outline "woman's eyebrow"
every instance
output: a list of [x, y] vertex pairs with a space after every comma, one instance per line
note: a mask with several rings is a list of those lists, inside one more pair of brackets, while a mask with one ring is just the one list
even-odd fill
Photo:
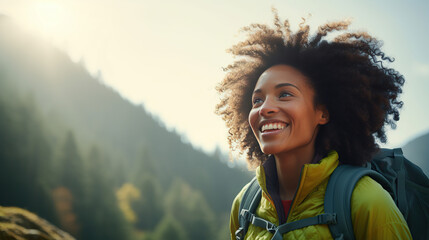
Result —
[[299, 90], [300, 90], [298, 87], [290, 83], [279, 83], [281, 84], [278, 84], [274, 87], [277, 89], [282, 87], [289, 86], [293, 87]]
[[[279, 83], [281, 84], [277, 84], [275, 87], [275, 89], [282, 88], [280, 87], [290, 86], [295, 88], [299, 90], [300, 92], [300, 90], [297, 86], [290, 83]], [[261, 89], [257, 89], [253, 91], [253, 94], [262, 92], [262, 90]]]

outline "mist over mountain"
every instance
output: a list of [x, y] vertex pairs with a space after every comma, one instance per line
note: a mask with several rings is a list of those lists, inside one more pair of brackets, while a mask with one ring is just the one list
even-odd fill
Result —
[[[112, 198], [118, 189], [124, 190], [115, 194], [130, 196], [130, 191], [139, 190], [139, 203], [132, 203], [132, 213], [152, 211], [144, 208], [160, 209], [151, 220], [141, 223], [131, 217], [129, 221], [134, 223], [140, 230], [145, 229], [157, 236], [157, 224], [169, 224], [170, 213], [166, 214], [165, 209], [180, 203], [176, 208], [189, 208], [189, 212], [196, 211], [196, 217], [204, 216], [203, 220], [183, 219], [183, 224], [195, 225], [194, 230], [190, 226], [184, 236], [193, 236], [188, 239], [198, 239], [197, 222], [204, 222], [223, 227], [228, 223], [228, 213], [234, 197], [251, 176], [246, 170], [228, 167], [222, 153], [218, 151], [212, 154], [208, 154], [181, 140], [181, 136], [175, 132], [167, 130], [163, 124], [146, 111], [142, 105], [134, 105], [113, 89], [101, 83], [100, 79], [90, 75], [83, 64], [72, 62], [67, 54], [38, 38], [19, 29], [6, 17], [0, 15], [0, 88], [2, 88], [0, 106], [4, 106], [4, 125], [0, 125], [7, 134], [14, 135], [23, 128], [18, 121], [9, 121], [10, 116], [16, 115], [16, 119], [25, 119], [34, 113], [39, 125], [31, 123], [41, 132], [34, 136], [34, 142], [46, 140], [46, 158], [51, 159], [42, 166], [50, 169], [51, 179], [45, 181], [44, 189], [48, 192], [58, 190], [59, 194], [71, 194], [72, 196], [89, 195], [101, 186]], [[79, 233], [85, 239], [98, 239], [90, 235], [85, 235], [84, 216], [89, 217], [90, 211], [81, 205], [81, 222], [69, 223], [70, 229]], [[6, 168], [19, 150], [15, 150], [11, 155], [4, 155], [0, 161]], [[37, 150], [29, 145], [28, 156], [19, 160], [19, 166], [23, 166]], [[180, 198], [177, 189], [189, 192], [189, 196], [183, 196], [183, 202], [168, 201], [168, 198]], [[62, 225], [61, 219], [56, 219], [50, 209], [47, 218]], [[21, 143], [9, 141], [0, 147], [9, 148]], [[43, 215], [43, 211], [32, 205], [23, 206]], [[3, 196], [0, 204], [12, 205], [13, 201]], [[47, 175], [42, 174], [32, 180], [44, 179]], [[18, 188], [24, 184], [17, 179], [15, 183]], [[26, 131], [21, 131], [24, 140], [28, 138]], [[120, 206], [127, 206], [131, 200], [127, 200]], [[195, 206], [206, 208], [202, 213]], [[90, 203], [95, 196], [88, 199], [85, 205]], [[16, 128], [7, 129], [12, 123]], [[162, 205], [153, 208], [156, 202]], [[22, 113], [16, 109], [25, 109]], [[194, 201], [198, 201], [193, 205], [189, 205]], [[177, 214], [177, 218], [185, 217]]]

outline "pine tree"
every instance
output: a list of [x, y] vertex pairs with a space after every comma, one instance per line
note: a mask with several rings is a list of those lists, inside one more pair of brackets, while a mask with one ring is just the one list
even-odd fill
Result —
[[[192, 239], [194, 238], [188, 238], [184, 229], [184, 228], [181, 223], [169, 215], [165, 216], [161, 222], [160, 222], [155, 230], [151, 239], [154, 240], [168, 239], [183, 240], [187, 240]], [[203, 237], [199, 239], [207, 239]]]
[[137, 201], [133, 202], [132, 207], [135, 212], [137, 219], [135, 225], [138, 229], [145, 230], [153, 230], [158, 223], [161, 219], [163, 215], [162, 202], [160, 191], [160, 185], [156, 178], [151, 175], [146, 175], [141, 177], [139, 183], [138, 181], [137, 186], [140, 191], [140, 197]]
[[73, 132], [69, 131], [63, 144], [59, 159], [60, 176], [59, 177], [59, 186], [69, 190], [71, 194], [72, 204], [72, 210], [77, 219], [72, 223], [70, 227], [64, 225], [64, 228], [76, 237], [80, 239], [81, 235], [82, 222], [84, 219], [87, 209], [85, 209], [85, 200], [87, 199], [86, 178], [86, 173], [84, 163], [76, 143]]
[[171, 215], [174, 219], [182, 224], [190, 240], [191, 239], [214, 239], [214, 228], [215, 224], [214, 219], [214, 214], [211, 208], [200, 192], [191, 188], [188, 184], [181, 180], [176, 180], [172, 185], [165, 199], [165, 212]]
[[[50, 174], [52, 171], [52, 151], [45, 132], [43, 123], [38, 109], [31, 97], [26, 101], [22, 101], [16, 96], [10, 95], [10, 98], [6, 99], [0, 97], [0, 187], [4, 193], [0, 198], [0, 204], [17, 206], [28, 209], [51, 221], [56, 221], [55, 215], [50, 194], [52, 179]], [[8, 89], [1, 89], [2, 93]]]

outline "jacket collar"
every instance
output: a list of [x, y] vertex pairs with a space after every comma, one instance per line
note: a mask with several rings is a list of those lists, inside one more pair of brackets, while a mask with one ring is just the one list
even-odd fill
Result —
[[[330, 151], [328, 155], [319, 161], [315, 161], [316, 163], [305, 164], [301, 170], [301, 176], [299, 186], [295, 194], [292, 208], [296, 205], [301, 203], [306, 197], [310, 193], [322, 182], [330, 176], [339, 163], [338, 159], [338, 155], [336, 151]], [[279, 192], [279, 185], [278, 180], [275, 160], [272, 155], [267, 161], [256, 169], [256, 177], [264, 194], [276, 209], [279, 217], [279, 222], [281, 223], [286, 221], [286, 217], [284, 215], [284, 211], [281, 202]]]

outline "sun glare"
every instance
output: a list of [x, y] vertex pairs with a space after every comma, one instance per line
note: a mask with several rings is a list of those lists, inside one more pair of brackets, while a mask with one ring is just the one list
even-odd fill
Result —
[[63, 29], [66, 18], [64, 9], [60, 2], [51, 0], [41, 1], [35, 2], [33, 6], [29, 9], [32, 14], [30, 19], [31, 23], [36, 30], [43, 35], [47, 37], [52, 37], [61, 33], [62, 29]]

